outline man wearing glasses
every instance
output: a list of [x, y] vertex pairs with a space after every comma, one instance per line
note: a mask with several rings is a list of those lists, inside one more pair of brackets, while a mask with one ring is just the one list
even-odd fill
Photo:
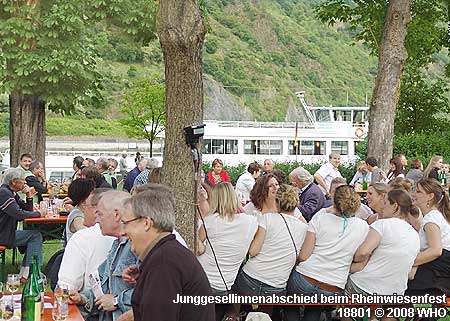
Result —
[[198, 305], [177, 303], [178, 295], [191, 296], [206, 296], [212, 294], [207, 277], [201, 266], [192, 252], [180, 244], [172, 233], [175, 224], [175, 200], [172, 192], [169, 188], [159, 184], [152, 184], [151, 188], [147, 191], [142, 192], [125, 201], [122, 222], [124, 226], [124, 233], [131, 243], [131, 250], [138, 255], [141, 261], [140, 272], [132, 298], [132, 304], [135, 321], [157, 320], [162, 321], [185, 321], [189, 320], [208, 321], [215, 319], [214, 304]]
[[70, 293], [71, 302], [80, 305], [84, 305], [85, 310], [88, 311], [90, 316], [99, 315], [99, 321], [115, 321], [125, 312], [131, 309], [131, 297], [135, 286], [125, 283], [122, 277], [122, 272], [126, 267], [138, 265], [138, 257], [131, 252], [130, 243], [122, 234], [121, 214], [123, 211], [123, 201], [131, 196], [127, 193], [122, 191], [111, 190], [101, 194], [100, 199], [95, 212], [96, 222], [99, 223], [102, 234], [115, 238], [106, 260], [98, 267], [99, 283], [103, 294], [100, 294], [93, 289], [79, 293], [75, 292]]

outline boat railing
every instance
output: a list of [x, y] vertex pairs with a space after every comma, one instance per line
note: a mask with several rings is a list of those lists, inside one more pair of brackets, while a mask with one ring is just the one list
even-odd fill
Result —
[[299, 128], [315, 128], [314, 124], [306, 122], [297, 122], [297, 126], [295, 122], [268, 122], [246, 121], [219, 121], [205, 120], [204, 122], [208, 127], [208, 124], [215, 125], [218, 127], [232, 127], [255, 128], [295, 128], [296, 126]]

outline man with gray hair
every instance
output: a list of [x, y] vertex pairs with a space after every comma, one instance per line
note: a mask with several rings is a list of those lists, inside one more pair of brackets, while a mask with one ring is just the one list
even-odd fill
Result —
[[324, 195], [320, 188], [313, 181], [313, 177], [307, 170], [302, 167], [298, 167], [290, 173], [289, 177], [291, 184], [299, 189], [299, 204], [298, 208], [308, 222], [311, 220], [312, 216], [325, 206], [326, 200]]
[[336, 153], [329, 153], [329, 162], [325, 163], [318, 169], [314, 175], [314, 177], [324, 194], [329, 200], [330, 196], [330, 190], [331, 182], [334, 178], [338, 177], [342, 177], [341, 173], [340, 173], [338, 168], [340, 164], [340, 155]]
[[101, 194], [95, 213], [96, 221], [100, 225], [101, 233], [105, 236], [110, 236], [115, 238], [106, 260], [98, 267], [98, 273], [103, 294], [95, 294], [93, 288], [79, 293], [73, 291], [70, 295], [71, 302], [83, 306], [90, 316], [99, 315], [99, 321], [115, 321], [124, 313], [131, 309], [131, 297], [134, 289], [134, 285], [125, 283], [122, 277], [122, 272], [125, 267], [138, 264], [138, 257], [131, 252], [130, 242], [122, 235], [121, 215], [123, 211], [123, 202], [131, 196], [127, 193], [122, 191], [110, 190]]
[[148, 159], [143, 158], [138, 161], [138, 162], [136, 167], [127, 174], [123, 187], [124, 192], [125, 191], [130, 192], [133, 186], [134, 182], [136, 178], [141, 172], [145, 170], [148, 162]]
[[[0, 245], [11, 248], [19, 246], [26, 246], [26, 252], [20, 273], [25, 279], [28, 275], [29, 265], [36, 254], [39, 259], [39, 264], [42, 264], [42, 236], [39, 231], [33, 230], [17, 230], [17, 222], [27, 218], [40, 217], [41, 213], [38, 211], [33, 211], [33, 205], [32, 192], [25, 182], [25, 176], [23, 171], [17, 168], [13, 168], [5, 171], [3, 178], [3, 183], [0, 188]], [[25, 201], [21, 200], [17, 193], [21, 191], [26, 195]]]
[[159, 166], [159, 162], [156, 158], [151, 158], [147, 160], [147, 164], [145, 169], [135, 178], [133, 185], [133, 187], [145, 184], [148, 182], [148, 178], [150, 174], [151, 171]]
[[125, 234], [131, 243], [131, 250], [137, 254], [142, 262], [140, 269], [140, 274], [132, 298], [132, 305], [135, 321], [157, 320], [162, 321], [210, 321], [215, 319], [214, 305], [210, 303], [203, 305], [187, 304], [185, 296], [197, 297], [213, 295], [206, 275], [198, 261], [191, 251], [180, 244], [172, 233], [175, 223], [175, 200], [172, 190], [164, 185], [152, 184], [151, 188], [132, 197], [124, 203], [125, 210], [122, 219]]
[[42, 195], [43, 194], [47, 193], [48, 189], [47, 188], [47, 182], [43, 165], [40, 161], [36, 160], [30, 164], [29, 169], [33, 175], [27, 176], [26, 179], [26, 183], [29, 187], [33, 187], [37, 194], [33, 198], [33, 203], [38, 203], [43, 200]]

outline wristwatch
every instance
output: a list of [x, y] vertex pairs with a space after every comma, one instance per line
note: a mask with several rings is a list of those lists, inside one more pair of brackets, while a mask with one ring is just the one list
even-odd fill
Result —
[[113, 304], [116, 308], [118, 305], [118, 296], [114, 296], [113, 299]]

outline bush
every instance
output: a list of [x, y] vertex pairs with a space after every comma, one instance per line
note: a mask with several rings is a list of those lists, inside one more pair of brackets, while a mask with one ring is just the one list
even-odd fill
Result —
[[[284, 172], [286, 176], [286, 182], [284, 183], [289, 183], [288, 178], [289, 173], [297, 167], [301, 166], [308, 170], [312, 175], [316, 172], [323, 163], [306, 163], [298, 162], [292, 161], [294, 162], [275, 163], [275, 168], [280, 170]], [[235, 185], [238, 178], [246, 171], [248, 164], [241, 163], [236, 166], [224, 166], [223, 169], [229, 174], [232, 184]], [[356, 171], [356, 166], [352, 163], [346, 163], [340, 165], [339, 169], [343, 177], [349, 182], [350, 182], [354, 175]], [[203, 163], [202, 168], [205, 173], [209, 173], [212, 169], [212, 162]]]

